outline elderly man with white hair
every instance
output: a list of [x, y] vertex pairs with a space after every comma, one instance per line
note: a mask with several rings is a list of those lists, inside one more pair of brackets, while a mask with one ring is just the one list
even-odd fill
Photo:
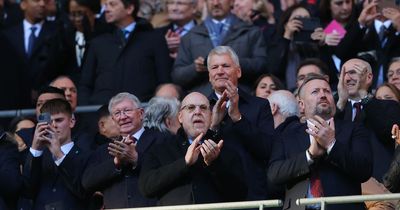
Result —
[[270, 103], [271, 111], [273, 116], [274, 122], [274, 127], [275, 129], [289, 117], [296, 116], [300, 115], [299, 114], [299, 110], [296, 98], [295, 97], [290, 91], [284, 90], [279, 90], [274, 92], [269, 95], [268, 99]]

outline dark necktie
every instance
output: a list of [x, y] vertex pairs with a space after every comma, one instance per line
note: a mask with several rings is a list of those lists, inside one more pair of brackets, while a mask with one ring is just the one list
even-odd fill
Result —
[[37, 30], [37, 27], [33, 26], [29, 29], [31, 29], [31, 31], [28, 41], [28, 48], [27, 53], [28, 57], [31, 57], [33, 50], [33, 49], [36, 39], [35, 31]]
[[385, 41], [384, 43], [386, 36], [387, 30], [385, 26], [384, 27], [383, 23], [379, 29], [379, 33], [378, 34], [380, 43], [383, 48]]
[[353, 106], [356, 110], [355, 116], [353, 121], [359, 122], [358, 121], [360, 120], [361, 114], [361, 102], [357, 102], [353, 104]]
[[131, 31], [126, 30], [122, 30], [123, 32], [124, 38], [127, 40], [129, 36], [130, 32]]

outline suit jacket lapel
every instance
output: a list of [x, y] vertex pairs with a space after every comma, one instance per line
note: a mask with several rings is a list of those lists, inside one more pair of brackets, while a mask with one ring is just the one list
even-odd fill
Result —
[[141, 136], [137, 144], [137, 150], [143, 153], [152, 143], [155, 139], [153, 135], [152, 137], [150, 130], [146, 129], [145, 130]]

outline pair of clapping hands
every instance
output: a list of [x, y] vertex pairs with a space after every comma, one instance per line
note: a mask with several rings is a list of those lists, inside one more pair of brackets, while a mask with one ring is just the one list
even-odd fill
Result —
[[131, 135], [126, 136], [122, 138], [122, 139], [123, 140], [110, 142], [108, 146], [108, 153], [114, 157], [114, 164], [119, 168], [123, 165], [131, 164], [134, 168], [136, 167], [138, 159], [138, 154], [136, 150], [136, 142]]
[[322, 118], [319, 116], [315, 115], [314, 117], [310, 118], [307, 119], [307, 127], [306, 132], [313, 137], [313, 141], [312, 139], [309, 149], [308, 147], [308, 152], [312, 158], [316, 158], [325, 154], [335, 141], [335, 127], [333, 118], [332, 118], [327, 121], [326, 121]]

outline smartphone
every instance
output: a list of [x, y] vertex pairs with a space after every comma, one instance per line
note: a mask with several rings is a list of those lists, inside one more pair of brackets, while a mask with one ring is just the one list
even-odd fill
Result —
[[302, 29], [294, 34], [294, 41], [298, 43], [302, 43], [313, 42], [312, 38], [311, 40], [311, 35], [314, 31], [316, 28], [321, 27], [320, 21], [319, 18], [315, 18], [313, 17], [309, 18], [297, 17], [296, 19], [301, 21], [303, 26]]
[[[37, 120], [39, 124], [40, 123], [44, 122], [47, 123], [49, 126], [51, 123], [51, 117], [50, 113], [46, 112], [45, 112], [43, 113], [42, 113], [39, 115]], [[49, 133], [44, 134], [49, 138], [51, 138], [51, 134]]]

